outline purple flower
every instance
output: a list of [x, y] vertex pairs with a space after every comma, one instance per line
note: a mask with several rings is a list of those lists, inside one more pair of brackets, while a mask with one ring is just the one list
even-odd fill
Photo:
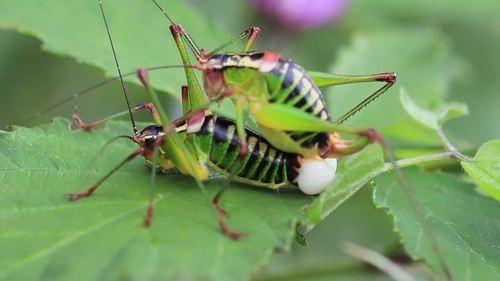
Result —
[[290, 29], [309, 29], [318, 27], [332, 22], [342, 15], [346, 5], [346, 0], [251, 0], [255, 7], [262, 13], [271, 19], [283, 26]]

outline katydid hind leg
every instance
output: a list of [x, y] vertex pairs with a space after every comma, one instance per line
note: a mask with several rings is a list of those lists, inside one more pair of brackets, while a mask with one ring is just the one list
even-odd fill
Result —
[[[183, 110], [187, 107], [190, 111], [195, 110], [206, 105], [209, 102], [199, 82], [193, 69], [189, 67], [185, 67], [185, 73], [187, 86], [186, 91], [189, 91], [190, 97], [188, 101], [190, 106], [183, 106]], [[183, 65], [186, 66], [191, 65], [191, 61], [187, 52], [184, 42], [181, 37], [178, 30], [172, 25], [170, 27], [171, 33], [173, 37], [179, 52]]]
[[313, 80], [314, 80], [318, 87], [327, 87], [339, 85], [372, 82], [381, 82], [385, 83], [384, 85], [340, 117], [333, 123], [341, 124], [354, 115], [370, 103], [385, 93], [391, 87], [396, 83], [397, 77], [396, 73], [390, 72], [366, 75], [339, 75], [323, 73], [309, 72]]
[[395, 72], [386, 72], [374, 74], [362, 75], [342, 75], [316, 72], [312, 71], [308, 71], [308, 73], [317, 86], [321, 88], [326, 87], [349, 84], [354, 84], [372, 82], [382, 82], [388, 84], [393, 84], [397, 81], [397, 76]]
[[387, 92], [387, 90], [393, 86], [395, 82], [395, 80], [390, 80], [383, 86], [377, 90], [358, 104], [351, 109], [336, 120], [335, 119], [334, 123], [339, 124], [341, 124], [353, 116], [373, 101], [382, 95]]

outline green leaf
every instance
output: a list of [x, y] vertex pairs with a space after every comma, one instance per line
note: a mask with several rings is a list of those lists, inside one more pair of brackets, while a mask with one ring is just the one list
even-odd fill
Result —
[[[500, 119], [500, 96], [497, 91], [500, 87], [500, 80], [497, 75], [500, 71], [500, 64], [496, 63], [500, 58], [500, 36], [498, 36], [498, 17], [497, 12], [500, 8], [500, 1], [482, 0], [475, 1], [461, 0], [452, 0], [434, 1], [430, 0], [414, 1], [401, 1], [383, 0], [377, 1], [361, 0], [354, 1], [344, 18], [351, 30], [362, 31], [382, 31], [382, 33], [390, 33], [395, 29], [413, 29], [418, 26], [430, 27], [434, 30], [442, 30], [452, 45], [454, 54], [461, 59], [460, 77], [451, 83], [448, 91], [450, 100], [459, 100], [468, 104], [471, 114], [457, 121], [450, 122], [449, 129], [455, 136], [473, 143], [478, 147], [488, 140], [500, 138], [500, 130], [487, 121]], [[400, 55], [398, 50], [390, 52], [388, 48], [387, 53], [396, 58]], [[403, 50], [413, 45], [408, 41], [399, 41], [405, 42]], [[420, 80], [421, 88], [426, 88], [427, 80]], [[422, 93], [410, 88], [405, 84], [410, 93]], [[482, 42], [482, 49], [478, 51], [477, 42]], [[435, 53], [429, 52], [427, 58], [431, 58]], [[427, 106], [425, 102], [418, 100], [419, 104]]]
[[384, 165], [383, 154], [379, 145], [374, 144], [367, 147], [361, 152], [345, 158], [340, 161], [336, 177], [332, 185], [323, 191], [319, 196], [310, 206], [307, 215], [310, 220], [309, 224], [317, 224], [332, 212], [354, 194], [374, 177], [375, 173]]
[[321, 275], [326, 275], [332, 280], [336, 280], [346, 273], [341, 269], [359, 267], [360, 274], [365, 270], [364, 266], [357, 260], [343, 252], [342, 247], [347, 240], [384, 253], [391, 250], [398, 244], [398, 236], [392, 232], [392, 221], [383, 211], [374, 207], [371, 200], [372, 192], [371, 188], [365, 188], [356, 193], [347, 203], [342, 205], [311, 232], [307, 236], [308, 245], [306, 247], [293, 243], [291, 253], [280, 253], [273, 256], [270, 263], [257, 277], [262, 276], [264, 280], [269, 279], [273, 280], [280, 276], [282, 280], [294, 279], [292, 277], [301, 276], [300, 280], [304, 280]]
[[[455, 59], [450, 53], [447, 42], [439, 33], [423, 29], [392, 29], [388, 31], [370, 32], [362, 33], [355, 36], [351, 44], [340, 52], [331, 72], [339, 74], [363, 74], [393, 71], [398, 74], [398, 81], [391, 89], [347, 121], [348, 124], [373, 127], [391, 136], [400, 138], [407, 139], [407, 132], [413, 130], [414, 124], [404, 111], [396, 94], [399, 87], [404, 87], [410, 92], [418, 93], [417, 102], [426, 106], [441, 104], [447, 91], [450, 78], [455, 75], [454, 71], [456, 63]], [[365, 83], [357, 85], [348, 85], [331, 88], [333, 93], [327, 94], [331, 112], [335, 116], [340, 116], [383, 85], [381, 83]], [[430, 131], [427, 138], [436, 139]], [[405, 47], [401, 49], [401, 42], [405, 42]], [[392, 130], [397, 126], [398, 130]]]
[[[24, 1], [16, 3], [9, 1], [3, 1], [0, 5], [0, 24], [4, 27], [15, 29], [19, 32], [37, 37], [43, 42], [43, 48], [47, 51], [64, 56], [71, 56], [83, 63], [104, 69], [106, 76], [116, 76], [117, 72], [97, 1], [84, 1], [76, 0], [66, 1], [48, 0], [43, 2], [37, 1]], [[121, 67], [124, 72], [134, 71], [140, 67], [164, 65], [181, 64], [181, 60], [169, 29], [169, 22], [151, 1], [132, 0], [127, 2], [110, 0], [103, 3]], [[170, 1], [161, 3], [174, 19], [179, 21], [192, 35], [200, 45], [208, 50], [215, 47], [228, 37], [222, 30], [204, 17], [197, 9], [183, 1]], [[172, 69], [163, 71], [150, 72], [151, 82], [157, 88], [171, 91], [173, 89], [178, 90], [179, 83], [185, 81], [183, 69]], [[139, 84], [138, 80], [131, 76], [125, 80]]]
[[[420, 171], [416, 169], [405, 169], [405, 175], [412, 187], [413, 192], [421, 207], [428, 227], [435, 239], [445, 261], [455, 280], [500, 280], [500, 258], [498, 247], [500, 240], [500, 220], [498, 216], [500, 212], [500, 205], [495, 201], [477, 194], [472, 186], [461, 181], [454, 175], [443, 173], [429, 173]], [[423, 259], [439, 277], [441, 271], [437, 259], [423, 231], [415, 212], [402, 188], [393, 179], [394, 173], [387, 173], [376, 178], [376, 186], [374, 196], [374, 201], [377, 206], [387, 209], [394, 218], [395, 226], [400, 235], [406, 251], [410, 255], [415, 259]]]
[[[288, 248], [294, 235], [295, 224], [303, 215], [301, 209], [312, 198], [299, 193], [284, 190], [279, 193], [261, 188], [232, 184], [222, 198], [222, 204], [231, 214], [227, 222], [234, 228], [249, 235], [239, 241], [234, 241], [221, 234], [208, 198], [204, 197], [189, 176], [158, 175], [156, 180], [155, 215], [152, 228], [142, 227], [151, 176], [142, 159], [135, 159], [111, 177], [90, 198], [70, 203], [62, 194], [69, 192], [83, 191], [137, 147], [125, 140], [118, 141], [98, 156], [98, 162], [90, 162], [103, 144], [116, 135], [131, 133], [130, 126], [123, 122], [111, 122], [102, 130], [92, 133], [67, 130], [67, 120], [57, 119], [54, 123], [32, 129], [18, 128], [13, 132], [0, 133], [0, 280], [133, 280], [197, 279], [210, 280], [248, 280], [257, 266], [267, 261], [275, 248]], [[215, 179], [206, 184], [212, 196], [224, 182]]]
[[407, 113], [416, 121], [423, 125], [436, 130], [440, 127], [447, 121], [456, 118], [464, 116], [468, 114], [468, 109], [466, 104], [460, 103], [447, 103], [436, 110], [432, 111], [419, 107], [406, 91], [402, 88], [400, 91], [400, 99], [403, 106]]
[[462, 161], [461, 165], [482, 191], [488, 195], [500, 201], [500, 140], [496, 140], [486, 143], [480, 147], [473, 160], [471, 161]]

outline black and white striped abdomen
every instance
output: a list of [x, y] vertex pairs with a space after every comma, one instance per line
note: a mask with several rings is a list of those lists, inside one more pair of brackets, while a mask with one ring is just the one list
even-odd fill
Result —
[[248, 146], [247, 152], [242, 158], [240, 155], [241, 149], [240, 140], [236, 132], [236, 125], [234, 121], [223, 117], [210, 116], [206, 116], [203, 126], [198, 133], [199, 137], [206, 136], [212, 139], [209, 157], [211, 165], [217, 167], [220, 172], [226, 175], [234, 175], [234, 179], [243, 182], [255, 185], [261, 185], [273, 188], [289, 183], [293, 183], [297, 177], [297, 173], [296, 169], [299, 165], [297, 161], [297, 155], [284, 152], [279, 150], [274, 147], [264, 138], [259, 134], [247, 128], [246, 131], [246, 138]]
[[[280, 59], [280, 63], [266, 76], [270, 95], [270, 102], [285, 104], [297, 108], [322, 120], [331, 121], [331, 119], [326, 102], [321, 92], [304, 68], [290, 60], [286, 59]], [[311, 147], [318, 144], [318, 147], [323, 147], [326, 143], [330, 133], [300, 132], [287, 132], [293, 139], [301, 143], [305, 147]]]

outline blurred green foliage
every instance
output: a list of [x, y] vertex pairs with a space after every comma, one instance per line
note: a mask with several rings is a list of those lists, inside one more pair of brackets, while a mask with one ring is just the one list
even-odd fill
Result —
[[[488, 0], [469, 1], [461, 0], [430, 1], [352, 0], [343, 19], [329, 26], [305, 32], [292, 32], [278, 28], [270, 20], [262, 18], [245, 0], [191, 0], [193, 11], [211, 18], [216, 26], [229, 34], [239, 32], [251, 25], [263, 26], [263, 32], [257, 48], [277, 51], [312, 70], [337, 72], [341, 74], [362, 74], [367, 72], [400, 71], [400, 86], [407, 88], [418, 103], [427, 108], [437, 108], [448, 100], [463, 102], [469, 106], [470, 113], [467, 117], [454, 120], [445, 126], [445, 130], [459, 147], [476, 149], [487, 140], [499, 138], [498, 121], [500, 117], [500, 78], [500, 20], [497, 13], [500, 9], [500, 2]], [[77, 105], [87, 120], [97, 119], [125, 109], [118, 84], [103, 87], [91, 95], [74, 101], [28, 124], [23, 122], [27, 117], [40, 111], [48, 105], [105, 78], [102, 70], [80, 63], [73, 59], [44, 52], [38, 40], [5, 28], [0, 31], [0, 83], [2, 90], [0, 97], [0, 127], [12, 124], [31, 125], [45, 123], [53, 116], [70, 117], [72, 105]], [[366, 270], [364, 266], [340, 251], [341, 241], [349, 240], [388, 254], [398, 253], [401, 249], [387, 215], [371, 206], [368, 192], [361, 192], [331, 216], [310, 235], [310, 248], [295, 246], [291, 254], [276, 255], [271, 264], [256, 275], [258, 279], [288, 278], [290, 272], [298, 272], [306, 279], [317, 280], [337, 277], [341, 280], [364, 280], [381, 275]], [[419, 146], [429, 149], [439, 148], [440, 144], [432, 133], [413, 124], [397, 102], [397, 89], [392, 89], [388, 94], [368, 107], [363, 113], [348, 121], [360, 126], [381, 127], [401, 148]], [[333, 90], [330, 99], [334, 115], [341, 113], [374, 87], [354, 85]], [[175, 95], [162, 95], [172, 117], [179, 114]], [[149, 38], [158, 52], [162, 51], [163, 43], [170, 40], [164, 32], [158, 32], [155, 38]], [[125, 62], [127, 72], [141, 66], [157, 65], [162, 63], [152, 60], [146, 61]], [[143, 89], [129, 83], [134, 105], [144, 99]], [[208, 48], [218, 41], [205, 34], [193, 34], [202, 45], [209, 39]], [[152, 52], [144, 46], [137, 46], [136, 52]], [[151, 8], [151, 16], [159, 17], [157, 11]], [[176, 16], [181, 22], [189, 13]], [[165, 56], [177, 57], [177, 53], [166, 53]], [[138, 28], [127, 32], [142, 33]], [[403, 119], [409, 123], [396, 126]], [[111, 56], [109, 49], [103, 56]], [[97, 7], [93, 18], [98, 16]]]

